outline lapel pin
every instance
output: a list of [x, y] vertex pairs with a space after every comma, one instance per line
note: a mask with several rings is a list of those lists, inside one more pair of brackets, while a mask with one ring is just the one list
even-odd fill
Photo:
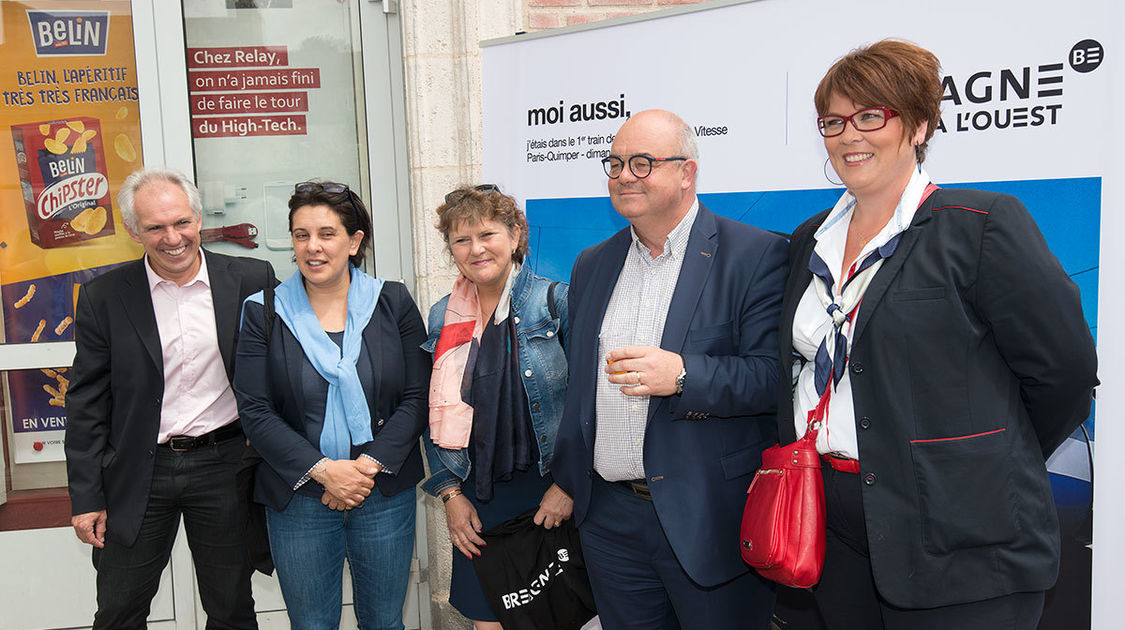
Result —
[[711, 257], [711, 254], [705, 251], [700, 251], [700, 254], [705, 257]]

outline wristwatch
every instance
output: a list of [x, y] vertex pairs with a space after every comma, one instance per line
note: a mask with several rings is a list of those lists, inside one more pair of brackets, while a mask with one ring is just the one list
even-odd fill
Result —
[[686, 370], [686, 365], [675, 379], [675, 385], [676, 389], [675, 394], [680, 396], [683, 392], [687, 373]]

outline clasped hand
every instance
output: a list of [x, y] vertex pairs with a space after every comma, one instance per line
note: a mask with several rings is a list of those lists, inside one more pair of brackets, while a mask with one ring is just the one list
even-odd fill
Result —
[[336, 511], [349, 510], [362, 504], [366, 497], [370, 495], [374, 487], [374, 477], [380, 470], [379, 465], [366, 457], [360, 456], [353, 460], [331, 460], [325, 463], [325, 472], [320, 480], [325, 489], [322, 498], [322, 504]]

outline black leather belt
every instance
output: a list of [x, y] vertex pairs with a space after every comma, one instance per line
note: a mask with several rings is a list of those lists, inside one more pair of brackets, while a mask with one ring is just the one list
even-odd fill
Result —
[[199, 436], [172, 436], [167, 442], [157, 445], [175, 452], [185, 452], [198, 448], [208, 446], [227, 439], [243, 435], [239, 420]]

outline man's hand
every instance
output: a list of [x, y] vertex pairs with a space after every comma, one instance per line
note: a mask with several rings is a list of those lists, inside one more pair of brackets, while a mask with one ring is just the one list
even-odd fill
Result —
[[676, 392], [676, 379], [684, 368], [683, 358], [678, 354], [653, 346], [630, 346], [611, 350], [606, 355], [607, 364], [604, 368], [610, 382], [621, 386], [620, 390], [627, 396], [669, 396]]
[[107, 515], [105, 510], [95, 511], [72, 516], [72, 525], [79, 540], [100, 549], [104, 547], [106, 529]]
[[540, 525], [547, 529], [560, 526], [562, 522], [571, 516], [573, 509], [573, 499], [556, 484], [552, 484], [541, 499], [540, 506], [533, 519], [536, 525]]

